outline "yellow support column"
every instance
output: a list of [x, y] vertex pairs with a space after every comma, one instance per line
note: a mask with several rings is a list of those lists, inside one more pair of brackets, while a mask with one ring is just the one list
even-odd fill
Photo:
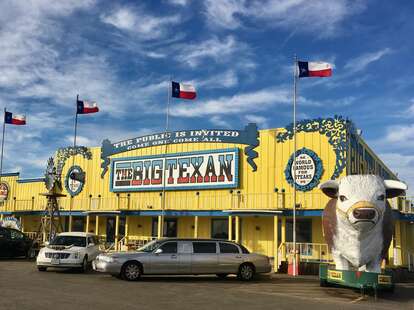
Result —
[[24, 218], [22, 215], [20, 218], [22, 232], [25, 232], [25, 226], [24, 228], [25, 225], [24, 224], [25, 220], [24, 222]]
[[115, 249], [118, 250], [119, 250], [118, 248], [119, 232], [119, 215], [116, 216], [115, 229]]
[[88, 214], [86, 217], [86, 225], [85, 232], [88, 233], [89, 231], [90, 216]]
[[281, 226], [281, 243], [285, 245], [284, 246], [282, 249], [282, 255], [281, 260], [285, 259], [286, 255], [285, 251], [286, 249], [286, 217], [282, 217]]
[[95, 233], [98, 237], [99, 235], [99, 217], [100, 216], [96, 215], [95, 229]]
[[162, 234], [163, 236], [162, 231], [162, 216], [158, 216], [158, 225], [157, 238], [159, 239], [163, 237]]
[[125, 244], [128, 244], [127, 240], [128, 242], [129, 230], [129, 225], [130, 217], [128, 216], [126, 216], [125, 225]]
[[0, 214], [0, 220], [3, 220], [3, 214]]
[[278, 221], [279, 217], [278, 216], [274, 216], [274, 254], [274, 272], [277, 272], [278, 270], [279, 265], [278, 248]]
[[70, 214], [69, 219], [69, 224], [68, 231], [71, 232], [72, 232], [72, 224], [73, 218]]
[[231, 242], [233, 236], [232, 235], [232, 216], [228, 216], [228, 238]]
[[399, 221], [395, 221], [395, 231], [393, 243], [394, 246], [393, 251], [393, 256], [394, 260], [393, 264], [394, 266], [398, 266], [402, 265], [401, 240], [401, 222]]
[[237, 216], [235, 218], [235, 240], [238, 244], [240, 241], [240, 218], [241, 217]]
[[196, 216], [194, 218], [194, 238], [198, 238], [198, 226], [199, 218], [200, 217]]

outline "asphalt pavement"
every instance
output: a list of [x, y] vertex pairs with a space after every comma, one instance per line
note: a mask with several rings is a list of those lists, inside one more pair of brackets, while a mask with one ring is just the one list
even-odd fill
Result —
[[136, 282], [126, 282], [111, 276], [90, 271], [84, 274], [71, 270], [50, 269], [46, 272], [38, 272], [34, 262], [21, 259], [14, 260], [0, 260], [0, 309], [10, 310], [35, 309], [71, 310], [94, 309], [104, 310], [109, 309], [216, 309], [318, 309], [414, 309], [414, 283], [406, 283], [398, 284], [394, 293], [382, 293], [377, 300], [369, 295], [361, 296], [359, 292], [351, 289], [330, 287], [326, 288], [320, 287], [316, 276], [301, 276], [294, 279], [286, 275], [264, 275], [251, 282], [239, 282], [235, 276], [222, 280], [212, 276], [184, 276], [144, 277]]

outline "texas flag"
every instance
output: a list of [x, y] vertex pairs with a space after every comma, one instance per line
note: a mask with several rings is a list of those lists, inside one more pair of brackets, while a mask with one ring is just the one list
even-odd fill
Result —
[[26, 116], [21, 114], [15, 114], [6, 111], [5, 114], [5, 118], [4, 120], [6, 124], [21, 125], [26, 125]]
[[172, 81], [172, 97], [184, 99], [195, 99], [196, 97], [196, 91], [194, 87], [192, 85], [180, 83]]
[[92, 102], [86, 101], [77, 100], [77, 114], [86, 114], [99, 112], [99, 109], [96, 102]]
[[306, 77], [330, 77], [332, 74], [332, 65], [326, 62], [308, 62], [298, 61], [299, 77], [299, 78]]

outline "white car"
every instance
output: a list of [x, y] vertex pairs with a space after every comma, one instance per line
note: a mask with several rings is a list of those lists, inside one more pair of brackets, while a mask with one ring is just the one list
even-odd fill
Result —
[[38, 271], [46, 271], [48, 267], [69, 268], [79, 268], [82, 272], [86, 271], [89, 265], [100, 253], [97, 235], [89, 233], [81, 232], [67, 232], [59, 234], [48, 244], [40, 250], [36, 260]]

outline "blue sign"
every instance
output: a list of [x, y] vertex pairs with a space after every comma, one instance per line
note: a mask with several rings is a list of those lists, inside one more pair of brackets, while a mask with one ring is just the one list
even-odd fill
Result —
[[296, 189], [300, 191], [310, 191], [319, 184], [321, 177], [323, 173], [323, 167], [322, 162], [318, 155], [312, 150], [305, 148], [296, 151], [296, 182], [295, 182], [293, 177], [295, 173], [294, 168], [294, 161], [295, 155], [292, 154], [288, 162], [287, 166], [285, 170], [285, 176], [287, 181], [292, 187], [296, 185]]
[[259, 134], [256, 124], [251, 123], [246, 126], [244, 130], [226, 130], [206, 129], [179, 131], [160, 133], [148, 135], [120, 141], [112, 144], [107, 138], [102, 142], [101, 153], [101, 157], [102, 161], [101, 166], [102, 169], [101, 178], [103, 178], [108, 169], [110, 162], [109, 156], [133, 150], [155, 146], [170, 144], [195, 143], [230, 143], [247, 145], [244, 150], [247, 160], [253, 171], [257, 171], [257, 166], [253, 159], [258, 158], [258, 153], [254, 150], [259, 144]]
[[179, 190], [223, 188], [234, 188], [238, 186], [238, 155], [239, 149], [238, 148], [227, 149], [203, 151], [172, 154], [163, 154], [152, 156], [133, 157], [112, 159], [111, 170], [110, 190], [114, 192], [139, 191], [164, 190]]

